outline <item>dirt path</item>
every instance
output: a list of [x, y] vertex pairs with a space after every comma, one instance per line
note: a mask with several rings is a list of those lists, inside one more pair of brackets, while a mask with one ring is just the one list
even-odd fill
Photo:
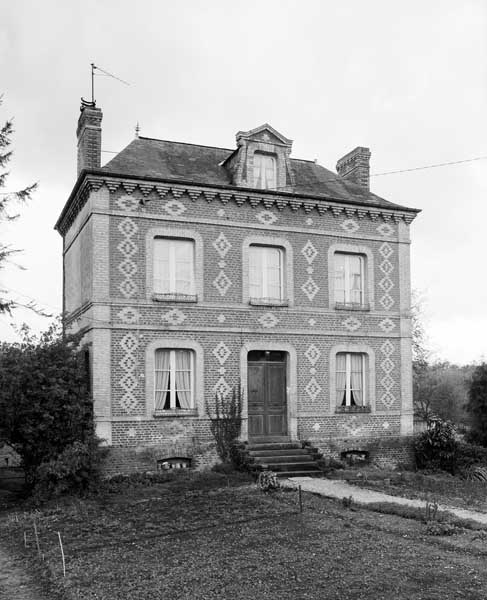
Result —
[[50, 600], [34, 580], [33, 576], [26, 572], [25, 567], [21, 561], [13, 558], [0, 546], [0, 600]]
[[[420, 508], [424, 508], [425, 504], [425, 500], [411, 499], [397, 496], [393, 496], [383, 493], [351, 485], [344, 481], [339, 480], [319, 479], [307, 477], [295, 477], [283, 481], [282, 484], [287, 487], [294, 487], [301, 485], [302, 490], [319, 494], [326, 497], [341, 499], [350, 497], [359, 504], [365, 504], [385, 502], [410, 506]], [[443, 505], [438, 505], [439, 510], [449, 512], [460, 518], [472, 520], [482, 524], [487, 524], [487, 514], [469, 510]]]

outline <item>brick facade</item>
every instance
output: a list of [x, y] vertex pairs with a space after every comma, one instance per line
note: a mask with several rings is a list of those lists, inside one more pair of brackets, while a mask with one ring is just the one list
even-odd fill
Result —
[[[99, 435], [111, 446], [109, 472], [154, 469], [157, 460], [175, 456], [191, 457], [198, 468], [216, 461], [205, 403], [212, 406], [216, 392], [226, 395], [241, 381], [246, 399], [247, 355], [251, 350], [281, 350], [287, 355], [287, 433], [292, 439], [307, 440], [320, 447], [326, 455], [350, 448], [382, 449], [376, 458], [399, 457], [401, 445], [386, 442], [413, 433], [409, 298], [409, 225], [415, 214], [399, 206], [381, 207], [272, 192], [188, 183], [180, 184], [97, 171], [83, 173], [57, 226], [64, 238], [64, 301], [71, 327], [84, 330], [92, 361], [94, 407]], [[154, 354], [157, 348], [184, 348], [194, 351], [195, 407], [191, 412], [154, 415]], [[195, 301], [154, 298], [152, 267], [154, 238], [159, 236], [195, 240]], [[249, 304], [248, 275], [248, 245], [263, 242], [284, 248], [284, 302], [281, 307]], [[367, 394], [370, 412], [339, 413], [335, 404], [335, 362], [337, 352], [363, 352], [367, 358]], [[335, 251], [352, 251], [364, 256], [367, 307], [362, 310], [336, 308], [333, 299], [333, 263]], [[284, 139], [282, 164], [289, 168], [289, 140]], [[247, 439], [247, 405], [244, 401], [242, 439]], [[242, 178], [242, 161], [233, 160], [233, 166]]]

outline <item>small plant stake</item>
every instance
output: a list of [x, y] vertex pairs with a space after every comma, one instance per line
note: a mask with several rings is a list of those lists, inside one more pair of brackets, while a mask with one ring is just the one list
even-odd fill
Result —
[[58, 530], [57, 534], [58, 534], [59, 543], [61, 552], [63, 569], [63, 576], [66, 577], [65, 557], [64, 554], [63, 546], [60, 533]]
[[300, 513], [303, 513], [302, 493], [302, 489], [300, 484], [298, 487], [298, 495], [299, 501]]
[[36, 523], [35, 519], [33, 522], [34, 531], [36, 542], [38, 556], [41, 556], [41, 553], [39, 539]]
[[27, 538], [27, 533], [28, 532], [24, 531], [24, 547], [26, 548], [28, 547]]

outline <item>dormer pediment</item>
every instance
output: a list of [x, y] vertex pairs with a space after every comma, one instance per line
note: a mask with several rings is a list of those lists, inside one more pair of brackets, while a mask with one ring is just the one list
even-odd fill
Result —
[[251, 141], [269, 144], [277, 144], [291, 148], [292, 144], [292, 141], [281, 134], [271, 126], [266, 123], [265, 124], [246, 132], [241, 131], [236, 134], [237, 145], [241, 145], [245, 141]]
[[292, 149], [292, 141], [284, 136], [267, 123], [248, 131], [240, 131], [236, 134], [237, 150], [225, 161], [224, 166], [230, 174], [234, 185], [252, 188], [275, 190], [284, 190], [291, 189], [294, 178], [289, 157]]

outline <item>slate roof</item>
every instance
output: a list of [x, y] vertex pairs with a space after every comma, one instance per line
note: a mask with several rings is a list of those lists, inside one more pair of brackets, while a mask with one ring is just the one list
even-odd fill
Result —
[[[204, 185], [232, 186], [230, 175], [221, 164], [236, 150], [140, 137], [135, 139], [123, 150], [105, 165], [102, 170], [113, 174], [161, 179], [172, 179]], [[296, 184], [290, 193], [305, 196], [322, 196], [328, 199], [378, 206], [391, 209], [413, 210], [390, 202], [368, 191], [361, 186], [347, 181], [331, 171], [312, 161], [291, 159], [291, 163]]]

